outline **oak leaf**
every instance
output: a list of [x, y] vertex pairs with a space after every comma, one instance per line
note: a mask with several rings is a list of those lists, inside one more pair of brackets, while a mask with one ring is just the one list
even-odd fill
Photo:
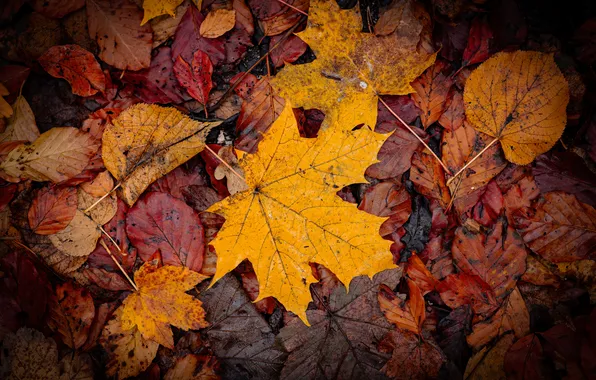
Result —
[[63, 45], [52, 47], [42, 56], [38, 60], [42, 67], [51, 75], [57, 78], [64, 78], [70, 83], [74, 94], [85, 97], [93, 95], [98, 92], [104, 92], [106, 87], [105, 76], [99, 64], [91, 53], [77, 45]]
[[57, 285], [55, 292], [50, 299], [48, 324], [51, 329], [58, 333], [64, 343], [69, 347], [73, 349], [77, 349], [83, 346], [87, 339], [91, 325], [95, 315], [95, 308], [92, 297], [86, 289], [77, 286], [70, 282], [61, 285]]
[[176, 16], [176, 8], [185, 0], [144, 0], [143, 3], [144, 15], [140, 25], [143, 25], [150, 20], [156, 17], [163, 15]]
[[36, 233], [42, 235], [52, 235], [65, 229], [74, 217], [77, 209], [77, 193], [76, 188], [70, 187], [49, 187], [40, 190], [35, 196], [28, 211], [28, 219], [30, 228]]
[[483, 63], [467, 79], [464, 91], [464, 102], [466, 106], [466, 117], [476, 130], [487, 134], [499, 140], [507, 160], [519, 165], [529, 164], [539, 155], [551, 149], [563, 133], [567, 119], [566, 108], [569, 101], [569, 89], [566, 81], [551, 55], [529, 51], [518, 51], [509, 53], [499, 53]]
[[138, 198], [150, 184], [199, 153], [205, 146], [205, 139], [210, 129], [220, 123], [204, 123], [193, 120], [173, 108], [167, 108], [154, 105], [138, 104], [130, 107], [119, 115], [105, 130], [103, 136], [102, 153], [105, 166], [121, 184], [121, 196], [129, 206], [135, 203]]
[[215, 9], [207, 14], [200, 27], [199, 32], [202, 37], [209, 38], [216, 38], [221, 36], [233, 28], [236, 22], [236, 14], [235, 10], [219, 9]]
[[307, 28], [297, 35], [312, 48], [317, 57], [315, 61], [302, 65], [287, 65], [271, 82], [283, 97], [292, 101], [295, 107], [314, 108], [321, 110], [325, 115], [322, 128], [350, 129], [359, 124], [364, 124], [372, 127], [376, 125], [377, 113], [377, 100], [379, 94], [407, 94], [414, 91], [410, 83], [435, 61], [435, 55], [417, 51], [418, 38], [401, 41], [398, 35], [378, 36], [361, 32], [361, 18], [357, 10], [341, 10], [334, 1], [311, 0]]
[[21, 95], [20, 95], [12, 106], [13, 112], [12, 116], [8, 120], [5, 131], [0, 134], [0, 142], [17, 141], [27, 141], [32, 142], [36, 140], [40, 135], [39, 131], [36, 125], [35, 116], [27, 100]]
[[121, 307], [122, 311], [121, 321], [123, 330], [137, 328], [144, 339], [156, 342], [168, 348], [174, 348], [173, 335], [170, 324], [184, 330], [203, 328], [209, 326], [205, 319], [205, 314], [200, 301], [185, 293], [207, 277], [183, 267], [166, 266], [158, 267], [152, 262], [147, 262], [136, 272], [134, 278], [138, 291], [132, 293], [125, 299]]
[[355, 205], [344, 202], [336, 194], [337, 190], [351, 183], [366, 182], [363, 173], [366, 166], [372, 161], [386, 136], [377, 134], [365, 127], [358, 130], [329, 129], [321, 131], [315, 140], [300, 137], [291, 105], [287, 101], [283, 112], [265, 135], [256, 154], [247, 154], [238, 161], [244, 172], [248, 190], [237, 193], [212, 206], [207, 211], [222, 215], [227, 220], [212, 243], [217, 253], [217, 271], [214, 277], [214, 282], [236, 267], [242, 260], [247, 259], [252, 263], [260, 285], [260, 299], [272, 296], [306, 322], [305, 310], [310, 300], [309, 285], [316, 281], [311, 272], [309, 262], [322, 264], [333, 272], [345, 284], [358, 275], [373, 275], [385, 269], [394, 267], [389, 249], [390, 242], [383, 240], [376, 232], [363, 234], [363, 231], [378, 231], [384, 219], [358, 211]]

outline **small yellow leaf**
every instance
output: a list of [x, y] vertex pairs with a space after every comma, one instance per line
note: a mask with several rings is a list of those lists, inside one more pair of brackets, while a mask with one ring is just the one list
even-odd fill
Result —
[[209, 13], [201, 24], [199, 32], [202, 37], [209, 38], [216, 38], [221, 36], [233, 28], [236, 20], [236, 14], [235, 10], [217, 9], [210, 12]]
[[143, 25], [150, 20], [161, 15], [167, 14], [171, 16], [175, 16], [175, 9], [185, 0], [144, 0], [143, 4], [144, 16], [141, 25]]
[[255, 154], [246, 154], [239, 159], [239, 166], [244, 172], [248, 190], [239, 192], [212, 206], [208, 211], [223, 215], [227, 220], [212, 242], [217, 254], [217, 268], [214, 281], [220, 279], [245, 259], [251, 261], [260, 284], [259, 300], [271, 296], [275, 297], [290, 311], [294, 312], [307, 324], [306, 309], [311, 297], [309, 286], [315, 281], [309, 263], [320, 263], [333, 272], [345, 284], [349, 284], [351, 279], [360, 275], [372, 276], [380, 271], [395, 267], [389, 248], [390, 242], [382, 239], [378, 232], [385, 219], [359, 211], [355, 205], [345, 202], [336, 195], [337, 191], [348, 184], [367, 182], [363, 174], [367, 166], [374, 161], [380, 147], [388, 136], [374, 133], [367, 126], [357, 130], [345, 129], [327, 129], [320, 131], [317, 139], [300, 138], [291, 103], [287, 101], [284, 110], [266, 133]]
[[208, 277], [192, 271], [185, 267], [164, 266], [159, 268], [151, 262], [146, 262], [135, 274], [135, 281], [139, 290], [128, 296], [122, 305], [122, 329], [129, 330], [136, 326], [144, 339], [150, 340], [170, 348], [174, 347], [173, 336], [170, 324], [184, 330], [204, 328], [208, 326], [201, 302], [185, 292], [191, 289], [198, 283], [204, 280]]
[[206, 137], [211, 128], [221, 123], [203, 123], [191, 119], [174, 108], [170, 108], [146, 104], [138, 104], [128, 108], [114, 120], [112, 125], [108, 125], [103, 135], [102, 156], [106, 167], [116, 179], [121, 182], [121, 195], [124, 201], [130, 206], [135, 203], [138, 198], [150, 184], [196, 155], [204, 149]]
[[530, 164], [538, 155], [550, 150], [562, 134], [567, 121], [566, 108], [569, 101], [569, 90], [567, 82], [555, 63], [552, 55], [530, 51], [517, 51], [497, 54], [480, 65], [467, 79], [464, 92], [465, 111], [467, 120], [471, 122], [476, 130], [487, 134], [499, 140], [508, 161], [520, 165]]

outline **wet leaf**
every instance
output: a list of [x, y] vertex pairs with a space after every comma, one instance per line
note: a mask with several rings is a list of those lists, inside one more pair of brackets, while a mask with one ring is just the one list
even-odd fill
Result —
[[[307, 44], [298, 37], [294, 35], [289, 35], [281, 44], [271, 51], [270, 56], [272, 62], [275, 67], [278, 68], [286, 64], [294, 62], [307, 51]], [[279, 35], [277, 36], [273, 36], [270, 41], [270, 47], [274, 46], [284, 37]]]
[[215, 9], [207, 14], [206, 18], [202, 22], [198, 33], [203, 37], [208, 38], [216, 38], [221, 36], [233, 28], [236, 21], [236, 14], [235, 10], [219, 9]]
[[390, 243], [376, 234], [362, 234], [361, 230], [378, 231], [383, 219], [357, 210], [356, 206], [344, 202], [335, 194], [339, 189], [351, 183], [364, 182], [363, 171], [386, 137], [364, 128], [355, 131], [327, 130], [320, 132], [317, 139], [305, 139], [300, 137], [290, 103], [286, 101], [285, 109], [266, 134], [256, 154], [247, 154], [238, 161], [244, 171], [249, 190], [237, 193], [206, 210], [226, 217], [224, 225], [212, 242], [218, 256], [217, 269], [214, 282], [233, 269], [244, 259], [251, 261], [260, 284], [259, 299], [272, 296], [306, 321], [305, 309], [310, 301], [309, 285], [316, 281], [311, 273], [309, 262], [322, 264], [333, 272], [344, 283], [361, 274], [373, 275], [382, 270], [394, 267], [388, 248]]
[[28, 217], [29, 225], [33, 232], [42, 235], [52, 235], [65, 229], [74, 217], [77, 209], [77, 193], [76, 188], [70, 187], [47, 187], [39, 191], [34, 198], [28, 211]]
[[507, 378], [503, 367], [505, 354], [514, 342], [514, 338], [511, 334], [503, 337], [491, 348], [485, 347], [473, 356], [468, 363], [464, 377], [466, 379], [501, 379], [503, 380]]
[[80, 287], [70, 282], [56, 286], [55, 294], [50, 298], [49, 307], [49, 317], [48, 324], [52, 330], [58, 333], [62, 341], [69, 347], [73, 349], [77, 349], [83, 346], [87, 339], [90, 327], [95, 315], [95, 307], [91, 296], [86, 289]]
[[[549, 150], [562, 135], [566, 122], [566, 107], [569, 100], [569, 91], [567, 83], [554, 61], [552, 55], [528, 51], [517, 51], [510, 53], [499, 53], [492, 57], [477, 68], [468, 78], [464, 91], [464, 101], [466, 105], [466, 116], [475, 129], [499, 140], [508, 161], [521, 165], [529, 164], [539, 155]], [[486, 91], [487, 85], [490, 91]]]
[[140, 104], [130, 107], [119, 115], [106, 129], [103, 135], [102, 151], [104, 163], [113, 176], [120, 181], [122, 190], [120, 194], [130, 207], [151, 183], [190, 159], [205, 147], [205, 138], [210, 129], [220, 123], [204, 123], [195, 121], [185, 116], [175, 109], [160, 107], [155, 105]]
[[183, 87], [187, 89], [188, 93], [196, 100], [205, 107], [208, 101], [210, 92], [213, 86], [211, 78], [213, 71], [213, 66], [207, 54], [198, 49], [194, 54], [192, 61], [190, 66], [180, 55], [174, 63], [173, 70], [177, 79]]
[[90, 96], [100, 92], [104, 92], [106, 87], [104, 74], [94, 56], [89, 52], [77, 45], [63, 45], [52, 47], [42, 56], [38, 60], [42, 67], [51, 75], [57, 78], [65, 78], [71, 85], [73, 93], [80, 96]]

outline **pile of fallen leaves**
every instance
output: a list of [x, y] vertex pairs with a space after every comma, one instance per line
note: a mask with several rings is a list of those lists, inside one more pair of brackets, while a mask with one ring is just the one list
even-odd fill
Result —
[[95, 378], [206, 379], [549, 378], [587, 379], [596, 376], [596, 190], [596, 77], [596, 20], [593, 8], [565, 10], [569, 22], [551, 23], [553, 15], [530, 1], [434, 0], [425, 3], [412, 0], [193, 0], [9, 0], [0, 7], [0, 377], [10, 379], [88, 379]]

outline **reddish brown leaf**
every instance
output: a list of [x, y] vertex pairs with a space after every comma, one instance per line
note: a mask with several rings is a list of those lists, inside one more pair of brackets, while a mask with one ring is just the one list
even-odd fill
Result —
[[269, 297], [265, 298], [258, 301], [254, 302], [258, 297], [259, 293], [259, 283], [255, 274], [251, 266], [251, 270], [245, 271], [241, 273], [242, 285], [248, 296], [253, 301], [255, 306], [258, 311], [264, 314], [272, 314], [276, 306], [275, 298]]
[[526, 250], [523, 241], [514, 229], [502, 219], [486, 234], [474, 232], [464, 226], [457, 229], [452, 246], [452, 252], [455, 263], [460, 270], [471, 275], [476, 275], [492, 288], [495, 296], [499, 301], [506, 297], [515, 286], [516, 281], [525, 271]]
[[531, 255], [528, 255], [526, 262], [526, 272], [522, 275], [521, 280], [535, 285], [546, 286], [553, 286], [558, 287], [560, 282], [558, 277], [552, 271], [539, 261]]
[[405, 267], [406, 273], [409, 279], [411, 279], [418, 286], [422, 293], [423, 296], [435, 289], [437, 281], [436, 280], [416, 253], [412, 253]]
[[186, 164], [187, 165], [180, 166], [151, 184], [148, 190], [167, 193], [181, 200], [185, 200], [185, 191], [191, 186], [207, 185], [209, 182], [205, 169], [201, 163], [199, 164], [197, 160], [193, 159]]
[[261, 28], [264, 32], [266, 36], [272, 36], [277, 35], [287, 30], [295, 24], [301, 19], [302, 15], [296, 8], [305, 13], [308, 11], [309, 4], [309, 0], [286, 0], [282, 2], [276, 1], [272, 1], [248, 0], [248, 4], [258, 20]]
[[446, 101], [444, 111], [441, 115], [438, 121], [444, 128], [450, 131], [456, 130], [463, 125], [465, 117], [463, 97], [463, 94], [459, 91], [452, 89]]
[[182, 201], [164, 193], [152, 192], [143, 197], [131, 208], [126, 217], [126, 232], [131, 242], [138, 250], [139, 256], [146, 261], [159, 249], [163, 258], [163, 264], [168, 265], [185, 266], [194, 271], [199, 272], [201, 268], [205, 249], [204, 232], [200, 219], [193, 209]]
[[437, 285], [437, 290], [440, 294], [443, 301], [450, 307], [454, 309], [463, 305], [470, 304], [476, 314], [486, 315], [495, 310], [498, 305], [498, 303], [492, 290], [484, 281], [477, 276], [463, 273], [449, 275]]
[[95, 309], [93, 299], [86, 289], [69, 282], [56, 286], [56, 291], [50, 299], [48, 324], [52, 330], [58, 333], [64, 343], [72, 349], [78, 349], [86, 342], [89, 332], [90, 327], [95, 315]]
[[380, 162], [371, 165], [366, 171], [366, 175], [379, 179], [385, 179], [397, 177], [409, 170], [411, 166], [412, 156], [420, 144], [418, 140], [413, 134], [403, 127], [399, 126], [391, 136], [384, 143], [378, 153], [377, 158]]
[[54, 234], [66, 228], [75, 215], [77, 208], [77, 192], [76, 188], [70, 187], [48, 187], [39, 191], [34, 198], [28, 211], [28, 219], [30, 228], [36, 233], [42, 235], [49, 235]]
[[404, 187], [398, 184], [390, 182], [382, 182], [367, 189], [358, 208], [371, 214], [383, 217], [389, 217], [381, 226], [379, 232], [381, 236], [391, 238], [391, 235], [397, 231], [407, 222], [412, 210], [410, 195]]
[[210, 92], [213, 86], [211, 78], [213, 71], [213, 66], [207, 54], [198, 49], [193, 56], [191, 67], [180, 55], [176, 60], [173, 67], [173, 70], [179, 82], [188, 92], [192, 97], [204, 106], [207, 104]]
[[473, 210], [473, 217], [475, 221], [486, 227], [492, 226], [500, 215], [504, 205], [504, 200], [501, 191], [495, 181], [491, 181], [485, 188], [483, 193]]
[[88, 268], [83, 270], [83, 274], [92, 282], [98, 286], [104, 289], [114, 291], [132, 291], [133, 289], [130, 283], [120, 274], [115, 272], [111, 272], [104, 269], [98, 268]]
[[[281, 44], [271, 51], [270, 56], [272, 63], [277, 69], [285, 64], [294, 62], [305, 53], [308, 45], [298, 37], [292, 34], [288, 37]], [[284, 37], [279, 35], [271, 38], [270, 43], [270, 47], [274, 46]]]
[[593, 258], [596, 251], [596, 211], [593, 207], [578, 201], [575, 196], [560, 192], [551, 192], [544, 195], [532, 209], [526, 209], [514, 215], [516, 225], [526, 244], [532, 251], [553, 262], [563, 262], [579, 260], [586, 258]]
[[551, 369], [544, 352], [543, 346], [537, 334], [531, 334], [519, 340], [510, 348], [505, 357], [504, 368], [509, 379], [546, 379], [550, 378]]
[[485, 17], [478, 16], [474, 19], [471, 24], [468, 40], [463, 56], [462, 67], [482, 62], [486, 60], [490, 55], [490, 46], [492, 42], [493, 34], [491, 29]]
[[319, 110], [315, 109], [309, 109], [305, 110], [302, 108], [294, 108], [293, 111], [297, 121], [299, 131], [301, 137], [310, 138], [316, 138], [320, 128], [325, 116], [324, 113]]
[[441, 207], [445, 208], [449, 205], [451, 197], [445, 181], [445, 172], [435, 157], [426, 151], [416, 151], [413, 156], [412, 161], [412, 168], [410, 172], [410, 179], [414, 184], [417, 191], [423, 195], [431, 199], [435, 199], [440, 202]]
[[412, 280], [407, 280], [407, 284], [409, 289], [409, 296], [408, 301], [404, 301], [396, 296], [390, 288], [383, 284], [379, 287], [378, 299], [379, 305], [387, 320], [401, 329], [407, 330], [419, 335], [421, 334], [421, 327], [426, 317], [425, 308], [425, 302], [422, 293], [416, 284]]
[[509, 220], [512, 221], [512, 217], [515, 212], [521, 209], [531, 206], [531, 202], [540, 195], [540, 191], [532, 176], [524, 176], [517, 183], [512, 185], [504, 196], [504, 205], [506, 210], [506, 214]]
[[411, 84], [416, 92], [412, 94], [412, 98], [416, 104], [421, 110], [421, 117], [422, 123], [425, 128], [438, 121], [443, 112], [449, 91], [453, 84], [453, 80], [450, 76], [443, 74], [447, 67], [446, 61], [437, 60], [435, 64], [429, 68]]
[[30, 72], [29, 68], [25, 66], [15, 65], [4, 65], [0, 74], [0, 81], [6, 88], [9, 92], [9, 95], [4, 97], [8, 103], [13, 103], [19, 95], [21, 87], [28, 77]]
[[276, 95], [267, 78], [265, 76], [257, 83], [245, 99], [236, 123], [236, 129], [238, 136], [235, 142], [235, 148], [248, 152], [254, 152], [256, 150], [258, 142], [262, 139], [262, 135], [266, 132], [282, 111], [285, 103], [284, 99]]
[[[402, 119], [407, 124], [412, 125], [420, 115], [420, 110], [410, 96], [403, 95], [395, 96], [386, 95], [381, 97], [390, 109]], [[401, 123], [387, 108], [383, 103], [379, 102], [377, 108], [377, 123], [374, 130], [379, 133], [386, 133], [394, 131], [401, 127]], [[420, 130], [419, 132], [422, 136], [425, 133]]]
[[64, 17], [64, 16], [81, 8], [85, 5], [85, 0], [35, 0], [30, 3], [35, 11], [49, 17], [58, 19]]

